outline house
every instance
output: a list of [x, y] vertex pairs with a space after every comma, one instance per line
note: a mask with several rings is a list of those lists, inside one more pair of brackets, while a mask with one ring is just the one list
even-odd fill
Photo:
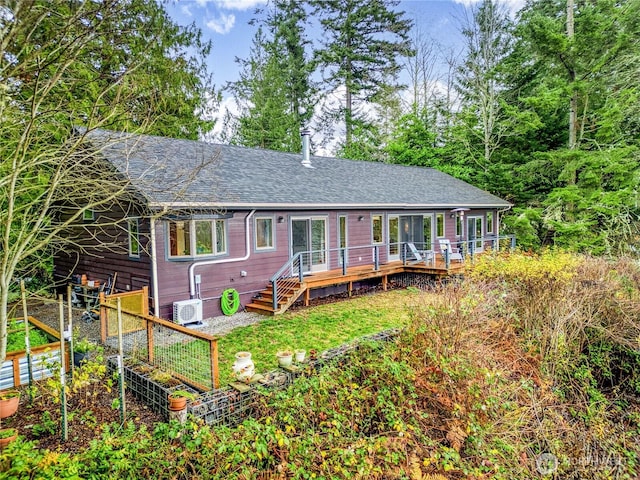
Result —
[[[73, 252], [55, 257], [55, 273], [60, 280], [74, 273], [86, 273], [90, 278], [103, 279], [117, 271], [116, 290], [129, 290], [149, 286], [152, 307], [158, 316], [181, 321], [182, 307], [206, 318], [221, 314], [221, 302], [239, 299], [242, 306], [252, 305], [270, 283], [283, 292], [278, 280], [299, 277], [300, 281], [336, 271], [359, 268], [370, 272], [387, 265], [403, 265], [404, 245], [409, 241], [422, 250], [437, 250], [438, 239], [448, 239], [453, 243], [463, 240], [477, 251], [486, 247], [489, 241], [499, 236], [500, 214], [511, 206], [508, 202], [435, 169], [313, 156], [307, 153], [295, 154], [185, 140], [94, 130], [85, 135], [97, 158], [130, 180], [137, 202], [118, 214], [125, 227], [121, 243], [128, 245], [128, 252], [107, 251], [89, 255]], [[347, 281], [325, 281], [323, 286], [347, 284], [349, 289], [374, 276], [362, 274]], [[271, 313], [278, 313], [279, 302], [292, 303], [291, 297], [274, 301]]]

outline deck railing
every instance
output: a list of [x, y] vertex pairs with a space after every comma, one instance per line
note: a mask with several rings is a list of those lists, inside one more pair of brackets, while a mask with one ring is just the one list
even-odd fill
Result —
[[[279, 303], [285, 296], [303, 282], [304, 274], [313, 271], [312, 265], [320, 263], [330, 265], [337, 257], [337, 263], [341, 266], [343, 275], [347, 276], [347, 270], [351, 259], [357, 258], [357, 264], [372, 264], [374, 270], [378, 270], [382, 261], [384, 251], [388, 263], [390, 257], [394, 259], [398, 258], [406, 265], [410, 254], [406, 241], [387, 243], [353, 246], [319, 250], [306, 251], [297, 253], [270, 278], [273, 293], [272, 304], [273, 310], [277, 312]], [[478, 253], [487, 249], [498, 251], [504, 248], [514, 249], [516, 242], [515, 235], [505, 235], [499, 236], [494, 235], [472, 239], [450, 242], [451, 246], [461, 252], [464, 259], [468, 257], [472, 259]], [[417, 249], [422, 251], [429, 250], [441, 255], [445, 263], [445, 268], [449, 270], [451, 261], [450, 252], [446, 250], [441, 253], [438, 240], [432, 243], [413, 242]]]
[[[392, 259], [399, 258], [405, 266], [411, 254], [405, 242], [394, 242], [306, 251], [297, 253], [272, 276], [270, 280], [273, 293], [273, 310], [277, 312], [279, 303], [303, 281], [305, 273], [313, 272], [312, 266], [318, 264], [335, 265], [336, 261], [342, 269], [342, 275], [347, 276], [347, 269], [350, 264], [367, 265], [373, 265], [373, 270], [379, 270], [381, 263], [386, 264]], [[462, 253], [463, 258], [473, 258], [476, 254], [487, 249], [498, 251], [505, 248], [514, 249], [516, 244], [516, 235], [492, 235], [479, 238], [450, 242], [452, 247]], [[417, 249], [422, 251], [429, 250], [442, 255], [447, 271], [451, 264], [450, 252], [446, 250], [441, 252], [438, 240], [432, 243], [413, 242]]]
[[302, 282], [304, 273], [303, 269], [304, 261], [304, 255], [310, 255], [312, 252], [300, 252], [295, 255], [276, 272], [270, 279], [273, 294], [272, 303], [275, 312], [278, 308], [279, 298], [283, 296], [281, 292], [285, 292], [293, 290], [299, 282]]

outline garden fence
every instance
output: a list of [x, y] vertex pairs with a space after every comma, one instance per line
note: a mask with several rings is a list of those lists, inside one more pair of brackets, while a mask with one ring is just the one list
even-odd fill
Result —
[[217, 337], [209, 335], [148, 314], [148, 293], [146, 288], [139, 291], [105, 296], [100, 301], [101, 336], [103, 344], [114, 349], [118, 349], [118, 326], [117, 299], [120, 298], [122, 322], [123, 351], [125, 355], [134, 360], [143, 361], [165, 371], [180, 380], [201, 390], [210, 390], [219, 386]]

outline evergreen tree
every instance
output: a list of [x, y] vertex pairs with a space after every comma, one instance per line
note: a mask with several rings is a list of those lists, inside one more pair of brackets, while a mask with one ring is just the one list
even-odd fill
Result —
[[[194, 139], [212, 127], [212, 123], [201, 118], [216, 95], [211, 86], [211, 78], [206, 67], [206, 57], [210, 50], [210, 43], [202, 41], [200, 32], [193, 26], [181, 27], [172, 22], [161, 5], [152, 0], [108, 0], [101, 2], [29, 0], [6, 2], [2, 15], [3, 51], [2, 78], [10, 87], [10, 94], [16, 102], [29, 102], [33, 96], [43, 94], [39, 108], [57, 108], [64, 104], [64, 110], [72, 115], [74, 123], [82, 125], [84, 117], [110, 117], [107, 127], [115, 129], [142, 128], [147, 133]], [[124, 107], [112, 87], [125, 80], [129, 92], [136, 93]], [[38, 87], [55, 79], [51, 91], [41, 92]], [[69, 55], [75, 58], [73, 64], [66, 64]], [[100, 102], [96, 104], [96, 95], [100, 95]]]
[[[97, 233], [101, 228], [118, 228], [117, 221], [106, 214], [119, 205], [126, 210], [131, 200], [131, 188], [125, 179], [96, 161], [95, 154], [85, 148], [83, 137], [87, 131], [97, 128], [109, 128], [193, 138], [211, 125], [199, 117], [211, 92], [206, 89], [204, 57], [208, 51], [208, 44], [199, 43], [199, 32], [193, 28], [184, 29], [171, 23], [161, 5], [152, 0], [51, 1], [43, 0], [8, 0], [0, 3], [0, 364], [6, 357], [9, 295], [16, 290], [15, 278], [34, 277], [51, 268], [51, 258], [56, 252], [87, 247], [77, 232], [86, 227], [82, 217], [88, 211], [101, 213], [91, 226]], [[100, 235], [100, 247], [122, 251], [122, 239]]]
[[254, 37], [249, 59], [237, 59], [237, 63], [242, 67], [239, 80], [230, 84], [227, 88], [232, 91], [240, 109], [240, 114], [235, 120], [232, 142], [247, 146], [265, 148], [282, 151], [297, 152], [301, 150], [300, 128], [308, 121], [312, 114], [313, 91], [310, 79], [310, 73], [313, 67], [306, 58], [305, 47], [309, 42], [304, 35], [304, 24], [306, 20], [306, 13], [302, 2], [295, 0], [276, 0], [264, 19], [256, 20], [260, 25]]
[[[640, 2], [636, 0], [616, 1], [604, 0], [596, 2], [564, 0], [542, 0], [528, 3], [520, 15], [516, 33], [518, 40], [513, 53], [503, 66], [509, 88], [508, 98], [512, 106], [534, 109], [540, 122], [532, 135], [505, 141], [509, 152], [517, 152], [522, 165], [514, 165], [513, 173], [521, 188], [518, 200], [527, 202], [531, 210], [518, 217], [535, 219], [541, 239], [550, 239], [555, 243], [581, 250], [603, 253], [620, 252], [634, 242], [638, 234], [638, 211], [636, 195], [640, 173], [636, 148], [628, 148], [637, 145], [638, 83], [631, 80], [637, 73], [637, 53], [640, 49]], [[532, 231], [525, 223], [519, 222], [520, 227]]]
[[322, 49], [316, 50], [316, 57], [323, 74], [329, 96], [344, 90], [344, 97], [339, 106], [329, 108], [329, 119], [343, 121], [345, 126], [345, 138], [344, 147], [348, 150], [355, 129], [368, 130], [370, 126], [365, 104], [373, 101], [387, 86], [393, 86], [401, 68], [399, 59], [411, 55], [409, 32], [413, 23], [403, 17], [405, 13], [394, 10], [399, 2], [390, 0], [311, 0], [323, 30], [322, 41]]

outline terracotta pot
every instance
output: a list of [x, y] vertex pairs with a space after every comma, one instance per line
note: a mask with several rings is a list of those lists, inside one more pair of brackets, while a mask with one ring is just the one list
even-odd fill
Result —
[[19, 393], [18, 395], [6, 398], [7, 399], [0, 399], [0, 419], [8, 417], [14, 414], [17, 410], [19, 403]]
[[187, 399], [186, 397], [175, 397], [170, 395], [168, 396], [169, 404], [169, 410], [172, 411], [180, 411], [186, 409]]
[[0, 451], [4, 450], [6, 446], [17, 438], [17, 430], [13, 435], [8, 437], [2, 438], [0, 438]]

